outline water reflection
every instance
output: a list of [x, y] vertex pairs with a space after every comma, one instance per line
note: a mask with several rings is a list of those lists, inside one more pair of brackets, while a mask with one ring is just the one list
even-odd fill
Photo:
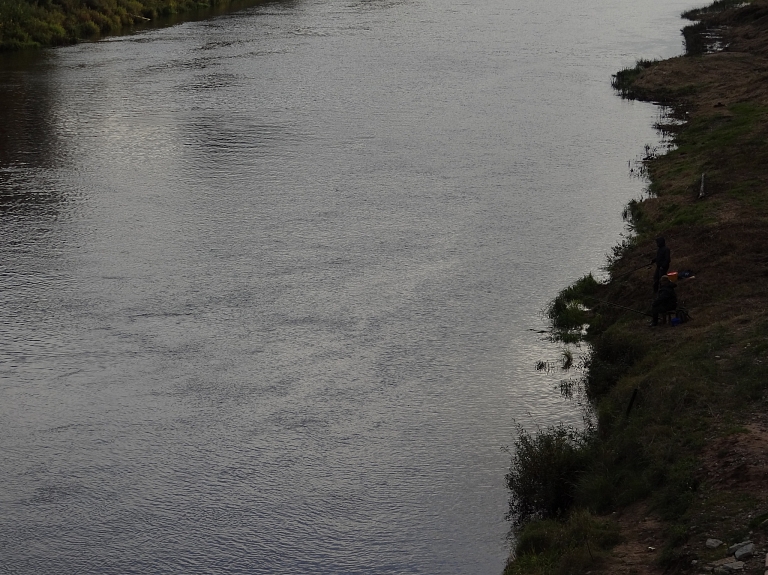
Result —
[[52, 93], [45, 70], [49, 67], [48, 54], [31, 52], [30, 53], [5, 55], [0, 59], [0, 209], [4, 212], [20, 206], [50, 206], [62, 200], [62, 193], [45, 178], [45, 171], [57, 165], [60, 147], [58, 134], [55, 128], [54, 104], [56, 95]]

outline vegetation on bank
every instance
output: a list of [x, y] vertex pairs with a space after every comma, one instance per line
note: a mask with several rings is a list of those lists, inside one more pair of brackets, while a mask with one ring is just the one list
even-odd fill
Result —
[[227, 7], [233, 0], [0, 0], [0, 51], [6, 51], [71, 44], [83, 40], [93, 40], [105, 35], [123, 33], [135, 27], [171, 17], [175, 15]]
[[[711, 550], [702, 545], [707, 536], [731, 543], [749, 538], [768, 543], [768, 462], [759, 457], [768, 441], [768, 193], [768, 88], [762, 79], [768, 56], [768, 1], [756, 0], [749, 5], [729, 0], [719, 0], [714, 5], [687, 15], [699, 19], [698, 31], [717, 30], [727, 50], [714, 53], [690, 49], [687, 56], [660, 62], [645, 62], [615, 75], [614, 86], [622, 96], [662, 102], [672, 107], [669, 120], [658, 127], [673, 136], [674, 150], [646, 162], [650, 181], [647, 200], [631, 202], [624, 214], [634, 235], [617, 248], [606, 266], [611, 279], [601, 284], [588, 275], [560, 293], [547, 310], [554, 338], [567, 344], [582, 340], [590, 346], [580, 375], [570, 380], [585, 401], [585, 429], [556, 426], [530, 434], [521, 430], [506, 479], [510, 492], [510, 519], [516, 524], [516, 550], [504, 574], [551, 574], [619, 572], [612, 548], [620, 543], [629, 549], [633, 534], [623, 517], [648, 516], [658, 521], [658, 540], [639, 544], [650, 567], [672, 573], [700, 573], [702, 562], [724, 557], [724, 548]], [[654, 238], [663, 234], [672, 250], [672, 269], [692, 271], [695, 278], [680, 281], [676, 292], [694, 319], [682, 325], [650, 328], [642, 312], [650, 312], [652, 269], [643, 268], [655, 254]]]

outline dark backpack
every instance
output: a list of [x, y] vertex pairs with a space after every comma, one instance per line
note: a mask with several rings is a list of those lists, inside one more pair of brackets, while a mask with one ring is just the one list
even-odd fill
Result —
[[692, 319], [688, 312], [686, 308], [680, 305], [676, 309], [676, 318], [681, 322], [679, 323], [684, 323]]

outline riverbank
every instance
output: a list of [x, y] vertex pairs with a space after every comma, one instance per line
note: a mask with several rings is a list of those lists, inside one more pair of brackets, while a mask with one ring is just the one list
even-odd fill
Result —
[[[512, 512], [522, 519], [515, 559], [504, 573], [647, 573], [764, 572], [768, 529], [768, 173], [768, 18], [768, 2], [759, 0], [744, 6], [723, 1], [687, 15], [700, 21], [684, 33], [690, 54], [660, 62], [643, 62], [616, 75], [615, 87], [626, 97], [658, 102], [670, 108], [669, 120], [658, 127], [673, 138], [675, 149], [659, 156], [651, 149], [645, 166], [650, 180], [648, 199], [630, 203], [625, 214], [633, 233], [608, 263], [611, 280], [600, 284], [588, 277], [561, 293], [549, 309], [555, 336], [565, 342], [582, 337], [592, 347], [572, 391], [584, 397], [590, 423], [584, 432], [559, 427], [520, 437], [508, 479], [512, 494]], [[693, 319], [680, 325], [648, 327], [648, 317], [610, 304], [650, 311], [652, 269], [644, 267], [655, 254], [654, 238], [663, 235], [672, 251], [672, 270], [689, 271], [696, 277], [679, 281], [676, 294]], [[731, 545], [750, 540], [755, 548], [736, 557]]]
[[187, 19], [206, 18], [225, 10], [247, 6], [256, 2], [239, 0], [58, 0], [34, 3], [27, 0], [0, 0], [0, 52], [73, 44], [85, 40], [96, 40], [104, 36], [129, 32], [140, 27], [171, 24]]

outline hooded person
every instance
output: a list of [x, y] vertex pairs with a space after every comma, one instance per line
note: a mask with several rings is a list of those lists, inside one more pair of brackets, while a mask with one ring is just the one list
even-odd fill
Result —
[[674, 311], [677, 306], [677, 299], [675, 291], [676, 285], [670, 280], [668, 276], [664, 275], [660, 278], [658, 291], [652, 305], [652, 320], [651, 325], [654, 326], [658, 325], [658, 319], [660, 314], [669, 311]]
[[660, 236], [661, 237], [656, 238], [657, 250], [656, 256], [650, 262], [656, 264], [656, 269], [654, 275], [653, 288], [653, 292], [656, 293], [659, 291], [659, 286], [660, 278], [667, 273], [671, 262], [671, 252], [665, 243], [665, 238]]

